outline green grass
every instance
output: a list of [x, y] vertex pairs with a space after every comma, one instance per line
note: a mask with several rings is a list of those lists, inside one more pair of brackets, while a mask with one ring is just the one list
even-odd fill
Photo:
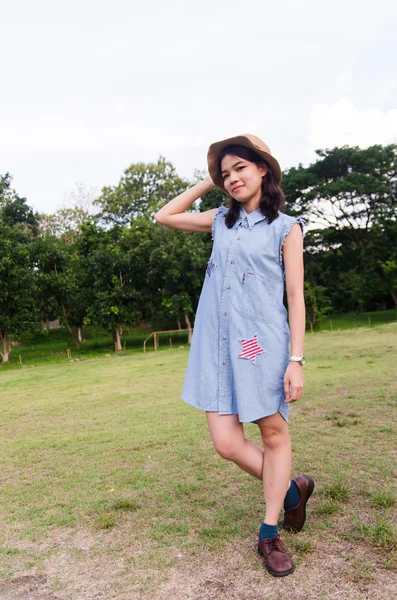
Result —
[[374, 505], [380, 508], [384, 508], [385, 509], [390, 508], [394, 506], [396, 502], [395, 494], [393, 490], [389, 490], [377, 489], [371, 495], [371, 500]]
[[323, 493], [326, 497], [340, 502], [345, 502], [349, 495], [349, 490], [345, 483], [344, 478], [339, 476], [335, 480], [323, 486]]
[[[44, 364], [33, 368], [4, 370], [1, 375], [0, 395], [2, 460], [0, 502], [0, 577], [7, 579], [33, 568], [40, 570], [47, 559], [62, 551], [73, 562], [79, 554], [74, 541], [83, 531], [88, 548], [85, 556], [129, 562], [129, 576], [139, 578], [149, 570], [166, 571], [177, 564], [180, 554], [200, 558], [201, 553], [218, 553], [232, 540], [245, 540], [256, 531], [264, 512], [261, 484], [218, 456], [212, 446], [203, 414], [179, 400], [189, 350], [186, 345], [144, 354], [139, 352], [118, 356], [97, 356], [73, 363], [66, 361]], [[368, 548], [376, 547], [385, 566], [390, 565], [396, 537], [392, 524], [396, 517], [393, 471], [395, 460], [392, 429], [397, 401], [395, 377], [396, 327], [392, 324], [371, 328], [326, 332], [307, 336], [304, 398], [292, 406], [290, 424], [294, 453], [293, 473], [310, 472], [317, 485], [309, 505], [303, 540], [294, 547], [302, 562], [332, 532], [329, 543], [343, 544], [349, 539]], [[245, 427], [249, 438], [261, 443], [257, 426]], [[285, 533], [282, 538], [293, 548], [297, 538]], [[121, 586], [121, 575], [115, 573], [113, 583]]]
[[357, 538], [370, 541], [376, 548], [383, 548], [387, 550], [396, 550], [397, 546], [397, 528], [388, 517], [382, 516], [384, 517], [378, 517], [375, 523], [366, 523], [358, 522], [356, 525]]
[[[0, 370], [19, 369], [21, 360], [23, 367], [68, 363], [67, 350], [71, 351], [73, 361], [78, 362], [90, 359], [101, 358], [108, 358], [114, 355], [114, 347], [111, 336], [108, 332], [97, 326], [88, 326], [83, 329], [83, 339], [80, 349], [76, 348], [67, 329], [63, 327], [58, 329], [46, 330], [33, 334], [24, 334], [10, 353], [10, 362], [6, 364], [0, 364]], [[315, 334], [328, 330], [342, 330], [363, 327], [372, 327], [397, 321], [397, 310], [387, 310], [355, 314], [331, 315], [317, 322], [315, 329]], [[147, 330], [143, 326], [136, 328], [124, 327], [121, 338], [123, 350], [119, 357], [143, 352], [143, 342], [154, 329]], [[170, 346], [170, 338], [173, 350], [183, 346], [187, 347], [187, 332], [182, 332], [159, 334], [159, 351], [168, 350]], [[154, 352], [153, 337], [147, 343], [147, 352]], [[343, 427], [347, 424], [341, 419], [334, 419], [336, 425]], [[368, 355], [366, 363], [371, 364], [372, 358]]]
[[[68, 356], [70, 350], [73, 363], [90, 359], [111, 357], [116, 353], [110, 333], [101, 328], [91, 326], [83, 329], [83, 337], [84, 341], [80, 343], [80, 349], [76, 348], [67, 329], [63, 327], [56, 329], [46, 330], [33, 334], [24, 334], [13, 348], [10, 355], [10, 362], [6, 364], [0, 364], [0, 370], [20, 368], [21, 364], [25, 367], [66, 363], [70, 362]], [[123, 349], [119, 357], [143, 352], [143, 343], [151, 332], [141, 328], [129, 328], [125, 327], [121, 337], [121, 342]], [[159, 350], [166, 350], [170, 348], [170, 338], [174, 348], [187, 345], [187, 332], [182, 331], [169, 334], [158, 334]], [[154, 352], [153, 337], [147, 343], [147, 352]]]
[[397, 321], [397, 313], [396, 309], [358, 313], [334, 314], [325, 316], [318, 321], [315, 326], [315, 331], [338, 330], [352, 329], [358, 327], [375, 326]]
[[315, 551], [315, 546], [314, 546], [312, 541], [308, 539], [304, 540], [298, 538], [295, 542], [295, 551], [299, 554], [303, 555], [311, 553]]

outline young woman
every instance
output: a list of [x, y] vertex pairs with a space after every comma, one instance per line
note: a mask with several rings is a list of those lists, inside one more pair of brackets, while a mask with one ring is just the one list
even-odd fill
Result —
[[[206, 411], [208, 426], [217, 452], [263, 482], [266, 511], [259, 533], [258, 551], [263, 555], [267, 570], [274, 576], [284, 576], [294, 572], [293, 564], [280, 540], [277, 523], [280, 511], [284, 504], [284, 529], [297, 532], [302, 529], [306, 515], [306, 504], [314, 488], [314, 481], [308, 475], [301, 475], [290, 482], [291, 460], [291, 446], [287, 423], [289, 404], [301, 398], [303, 387], [303, 347], [305, 327], [305, 310], [303, 292], [303, 261], [302, 220], [279, 212], [284, 200], [281, 188], [281, 168], [267, 146], [258, 137], [246, 134], [211, 144], [208, 153], [209, 174], [204, 180], [166, 204], [154, 217], [160, 224], [187, 231], [211, 232], [214, 242], [197, 311], [182, 398], [191, 405]], [[229, 196], [229, 206], [200, 213], [184, 212], [193, 202], [211, 190], [216, 185]], [[255, 422], [259, 426], [263, 443], [263, 449], [245, 438], [243, 422]], [[286, 282], [290, 330], [287, 323], [287, 314], [283, 303], [284, 277]]]

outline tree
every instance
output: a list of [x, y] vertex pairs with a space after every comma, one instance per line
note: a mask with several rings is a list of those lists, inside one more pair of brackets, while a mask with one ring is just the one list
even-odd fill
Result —
[[106, 223], [122, 225], [129, 225], [133, 220], [142, 215], [150, 219], [163, 203], [167, 202], [182, 192], [188, 187], [189, 183], [177, 176], [174, 166], [161, 156], [156, 163], [145, 164], [141, 163], [133, 164], [125, 170], [118, 185], [113, 187], [103, 187], [101, 196], [93, 203], [100, 208], [100, 217]]
[[77, 206], [73, 207], [68, 207], [60, 209], [53, 214], [40, 214], [40, 232], [42, 236], [52, 236], [57, 237], [62, 240], [65, 244], [71, 244], [75, 241], [79, 234], [79, 230], [80, 226], [91, 219], [91, 215], [84, 208]]
[[[310, 222], [319, 226], [315, 232], [318, 239], [316, 259], [327, 258], [329, 269], [331, 261], [341, 268], [326, 282], [319, 280], [312, 282], [320, 285], [341, 287], [351, 285], [352, 277], [348, 277], [343, 284], [343, 274], [354, 273], [356, 301], [365, 299], [367, 303], [378, 302], [383, 293], [389, 293], [397, 307], [397, 291], [392, 267], [397, 258], [397, 246], [395, 242], [395, 223], [397, 215], [397, 145], [382, 146], [377, 145], [363, 150], [357, 147], [346, 147], [316, 152], [321, 159], [306, 168], [301, 165], [286, 172], [283, 178], [283, 186], [289, 207], [309, 217]], [[339, 256], [341, 260], [333, 260]]]
[[104, 328], [111, 331], [116, 350], [122, 350], [120, 337], [123, 324], [135, 325], [141, 317], [141, 285], [137, 278], [136, 257], [131, 244], [130, 232], [126, 228], [115, 226], [108, 230], [101, 228], [94, 221], [82, 225], [81, 234], [77, 242], [79, 255], [85, 266], [85, 288], [90, 290], [90, 298], [84, 323], [98, 323]]
[[329, 150], [316, 150], [320, 160], [306, 168], [300, 165], [287, 171], [283, 176], [283, 187], [289, 206], [296, 206], [322, 227], [330, 227], [338, 229], [348, 228], [353, 238], [359, 243], [361, 239], [361, 232], [368, 229], [374, 224], [396, 218], [397, 208], [396, 186], [397, 182], [397, 145], [393, 144], [388, 146], [375, 145], [366, 149], [346, 146]]
[[37, 270], [40, 303], [39, 301], [40, 316], [43, 321], [60, 318], [67, 328], [77, 349], [79, 349], [82, 338], [81, 331], [91, 297], [91, 291], [86, 284], [86, 271], [84, 262], [78, 254], [76, 244], [66, 243], [64, 239], [48, 234], [38, 239], [35, 245], [35, 262]]
[[145, 262], [146, 268], [146, 283], [151, 295], [152, 318], [162, 316], [179, 324], [182, 319], [185, 323], [187, 328], [191, 330], [191, 320], [195, 313], [209, 256], [208, 240], [209, 234], [194, 234], [150, 224], [148, 228], [148, 234], [141, 242], [139, 248], [141, 260]]
[[67, 192], [65, 205], [52, 214], [42, 214], [39, 216], [40, 220], [40, 231], [41, 235], [52, 235], [61, 238], [67, 244], [73, 243], [79, 234], [80, 226], [91, 219], [95, 213], [93, 202], [97, 196], [96, 188], [87, 186], [81, 182], [76, 182], [75, 187]]
[[19, 197], [11, 187], [11, 177], [7, 174], [0, 177], [0, 325], [0, 341], [2, 348], [0, 352], [3, 363], [8, 362], [12, 346], [12, 340], [24, 332], [38, 328], [38, 317], [35, 300], [37, 288], [32, 255], [32, 248], [38, 227], [37, 217], [26, 203], [25, 199]]
[[313, 330], [317, 322], [325, 317], [332, 309], [331, 301], [327, 295], [327, 291], [325, 287], [320, 285], [314, 286], [308, 281], [305, 281], [304, 288], [304, 294], [306, 309], [306, 320], [311, 330]]

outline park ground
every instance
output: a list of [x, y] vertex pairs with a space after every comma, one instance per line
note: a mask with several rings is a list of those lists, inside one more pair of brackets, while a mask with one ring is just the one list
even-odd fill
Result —
[[[0, 600], [160, 600], [350, 599], [371, 600], [397, 597], [396, 466], [397, 450], [395, 440], [397, 389], [395, 374], [397, 346], [397, 323], [376, 326], [307, 334], [304, 398], [292, 406], [290, 423], [294, 456], [293, 473], [309, 472], [316, 481], [315, 492], [308, 505], [308, 520], [301, 534], [282, 534], [297, 567], [294, 574], [279, 580], [268, 575], [255, 551], [257, 531], [264, 509], [260, 483], [216, 455], [210, 442], [203, 414], [179, 400], [188, 353], [187, 346], [121, 355], [107, 354], [72, 362], [61, 356], [60, 362], [2, 370], [0, 392], [2, 458], [0, 504]], [[258, 429], [252, 424], [246, 427], [248, 437], [259, 441]]]

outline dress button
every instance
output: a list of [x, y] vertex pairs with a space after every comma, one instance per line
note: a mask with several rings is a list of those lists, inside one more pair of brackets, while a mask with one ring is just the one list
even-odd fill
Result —
[[233, 260], [231, 260], [231, 264], [234, 264], [235, 261]]
[[223, 336], [223, 340], [226, 340], [227, 339], [226, 336]]
[[227, 315], [227, 312], [226, 311], [222, 314]]
[[230, 289], [230, 285], [227, 285], [226, 288], [229, 289]]
[[239, 236], [235, 239], [240, 240], [240, 236]]
[[227, 364], [225, 360], [223, 363], [223, 365], [226, 365]]

